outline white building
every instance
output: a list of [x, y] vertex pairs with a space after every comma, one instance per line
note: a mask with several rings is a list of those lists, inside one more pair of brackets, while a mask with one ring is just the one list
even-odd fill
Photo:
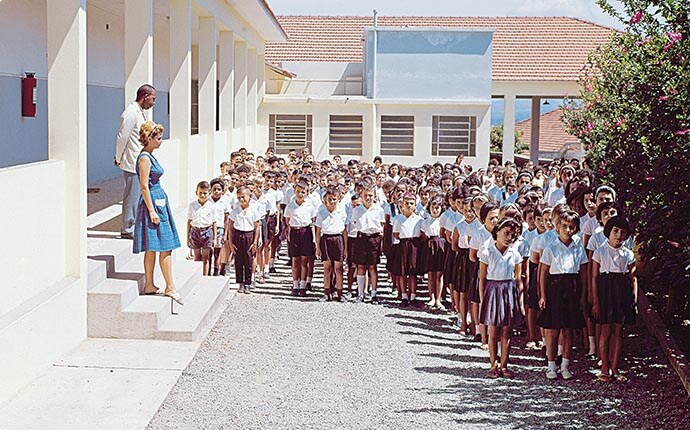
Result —
[[[287, 37], [264, 0], [0, 0], [0, 194], [3, 208], [0, 220], [5, 245], [0, 253], [2, 280], [0, 287], [0, 403], [87, 337], [87, 183], [118, 176], [121, 172], [113, 166], [114, 142], [123, 108], [135, 98], [136, 89], [143, 83], [153, 83], [159, 96], [151, 117], [166, 126], [166, 139], [157, 155], [166, 169], [166, 186], [171, 202], [178, 205], [186, 202], [198, 180], [213, 177], [233, 146], [251, 146], [256, 134], [258, 107], [265, 89], [264, 47], [266, 41], [284, 41]], [[37, 112], [35, 117], [21, 117], [21, 80], [26, 72], [34, 72], [38, 80], [35, 96]], [[199, 109], [195, 129], [199, 134], [192, 134], [192, 112]], [[192, 97], [192, 83], [198, 88], [198, 97]]]
[[[285, 147], [307, 145], [319, 159], [337, 154], [370, 160], [375, 155], [384, 155], [384, 161], [411, 164], [439, 161], [452, 162], [459, 152], [475, 167], [485, 166], [489, 158], [490, 105], [492, 98], [504, 99], [504, 136], [514, 136], [515, 102], [517, 98], [531, 98], [535, 130], [531, 158], [536, 161], [538, 154], [539, 107], [542, 100], [576, 95], [579, 89], [577, 81], [590, 53], [609, 39], [612, 29], [577, 19], [558, 17], [378, 17], [376, 30], [371, 16], [287, 16], [278, 18], [289, 37], [288, 42], [268, 43], [266, 58], [284, 72], [270, 71], [267, 76], [267, 94], [260, 109], [259, 143]], [[513, 141], [506, 137], [503, 147], [504, 160], [513, 160]]]
[[[459, 18], [381, 17], [375, 29], [370, 17], [275, 17], [264, 0], [1, 0], [0, 7], [0, 193], [3, 209], [0, 220], [5, 245], [0, 252], [0, 363], [0, 404], [87, 337], [87, 184], [120, 175], [112, 162], [120, 114], [142, 83], [153, 83], [159, 96], [151, 119], [166, 125], [166, 140], [156, 155], [166, 169], [166, 189], [174, 206], [184, 205], [199, 180], [214, 176], [229, 152], [242, 146], [259, 153], [270, 144], [282, 149], [307, 144], [320, 159], [337, 153], [369, 160], [375, 155], [414, 164], [436, 160], [453, 160], [455, 152], [464, 152], [468, 161], [481, 166], [488, 160], [491, 97], [505, 98], [505, 136], [513, 136], [515, 98], [530, 96], [538, 109], [540, 99], [577, 93], [576, 79], [589, 51], [607, 40], [610, 29], [568, 18]], [[22, 117], [22, 76], [31, 71], [37, 77], [35, 117]], [[506, 139], [504, 158], [512, 159], [512, 141]]]

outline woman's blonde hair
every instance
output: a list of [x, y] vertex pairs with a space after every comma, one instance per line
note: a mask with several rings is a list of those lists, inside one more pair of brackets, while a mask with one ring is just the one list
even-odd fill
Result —
[[146, 121], [141, 125], [140, 130], [140, 140], [143, 146], [146, 146], [152, 137], [156, 135], [162, 136], [164, 131], [164, 127], [160, 124], [158, 124], [152, 121]]

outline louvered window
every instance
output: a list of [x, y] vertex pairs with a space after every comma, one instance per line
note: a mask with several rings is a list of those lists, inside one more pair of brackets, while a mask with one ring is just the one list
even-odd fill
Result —
[[432, 156], [456, 156], [460, 154], [467, 156], [476, 156], [476, 117], [472, 116], [432, 116], [433, 127], [432, 140]]
[[340, 155], [361, 156], [363, 143], [363, 115], [330, 115], [329, 150], [330, 155]]
[[277, 154], [286, 154], [292, 149], [299, 151], [304, 147], [312, 148], [312, 115], [280, 114], [271, 114], [269, 117], [269, 146], [274, 147]]
[[399, 116], [381, 115], [381, 155], [400, 156], [414, 156], [414, 116]]

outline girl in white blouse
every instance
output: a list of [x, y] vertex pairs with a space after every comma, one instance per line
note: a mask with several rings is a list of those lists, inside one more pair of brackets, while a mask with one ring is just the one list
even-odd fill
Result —
[[593, 305], [592, 312], [600, 332], [599, 339], [599, 356], [602, 363], [601, 374], [597, 377], [601, 380], [607, 380], [612, 377], [624, 383], [627, 378], [619, 373], [618, 366], [621, 354], [622, 334], [622, 327], [624, 323], [629, 324], [635, 322], [635, 306], [637, 291], [637, 283], [635, 275], [635, 259], [632, 251], [623, 244], [632, 233], [627, 219], [622, 214], [611, 218], [604, 227], [604, 233], [608, 239], [605, 243], [594, 251], [592, 258], [591, 282], [593, 293]]
[[[512, 378], [512, 372], [507, 368], [513, 328], [521, 324], [524, 312], [521, 302], [522, 288], [522, 265], [523, 259], [517, 248], [513, 245], [522, 232], [521, 222], [513, 218], [502, 218], [491, 232], [493, 239], [485, 246], [480, 249], [478, 256], [480, 262], [479, 277], [479, 289], [481, 300], [480, 322], [488, 327], [488, 342], [491, 367], [486, 376], [493, 378], [501, 377]], [[498, 339], [501, 343], [501, 354], [500, 369], [497, 360]]]
[[573, 338], [573, 330], [585, 328], [583, 305], [586, 297], [585, 290], [588, 260], [581, 240], [573, 240], [579, 229], [579, 215], [573, 211], [567, 210], [560, 215], [556, 225], [557, 239], [547, 244], [542, 251], [539, 271], [540, 289], [539, 305], [542, 310], [537, 322], [539, 326], [545, 329], [548, 367], [546, 374], [547, 379], [552, 380], [557, 378], [556, 358], [559, 335], [563, 336], [563, 355], [560, 372], [564, 380], [571, 380], [573, 376], [569, 369]]
[[444, 308], [441, 302], [441, 293], [442, 285], [440, 280], [444, 263], [444, 249], [445, 241], [440, 235], [441, 228], [440, 221], [440, 217], [443, 207], [443, 196], [437, 195], [430, 200], [426, 209], [428, 217], [424, 219], [421, 226], [421, 230], [423, 234], [422, 257], [420, 267], [428, 270], [428, 279], [430, 300], [427, 304], [430, 308], [439, 309]]

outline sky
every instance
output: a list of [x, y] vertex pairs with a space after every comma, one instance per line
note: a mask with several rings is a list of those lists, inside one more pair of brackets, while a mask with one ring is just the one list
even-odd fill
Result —
[[[614, 18], [604, 13], [593, 0], [432, 0], [267, 0], [275, 15], [371, 15], [373, 8], [377, 10], [380, 16], [401, 15], [442, 16], [566, 16], [579, 18], [615, 28], [621, 29], [620, 23]], [[620, 3], [615, 0], [609, 0], [614, 6], [619, 7]]]

